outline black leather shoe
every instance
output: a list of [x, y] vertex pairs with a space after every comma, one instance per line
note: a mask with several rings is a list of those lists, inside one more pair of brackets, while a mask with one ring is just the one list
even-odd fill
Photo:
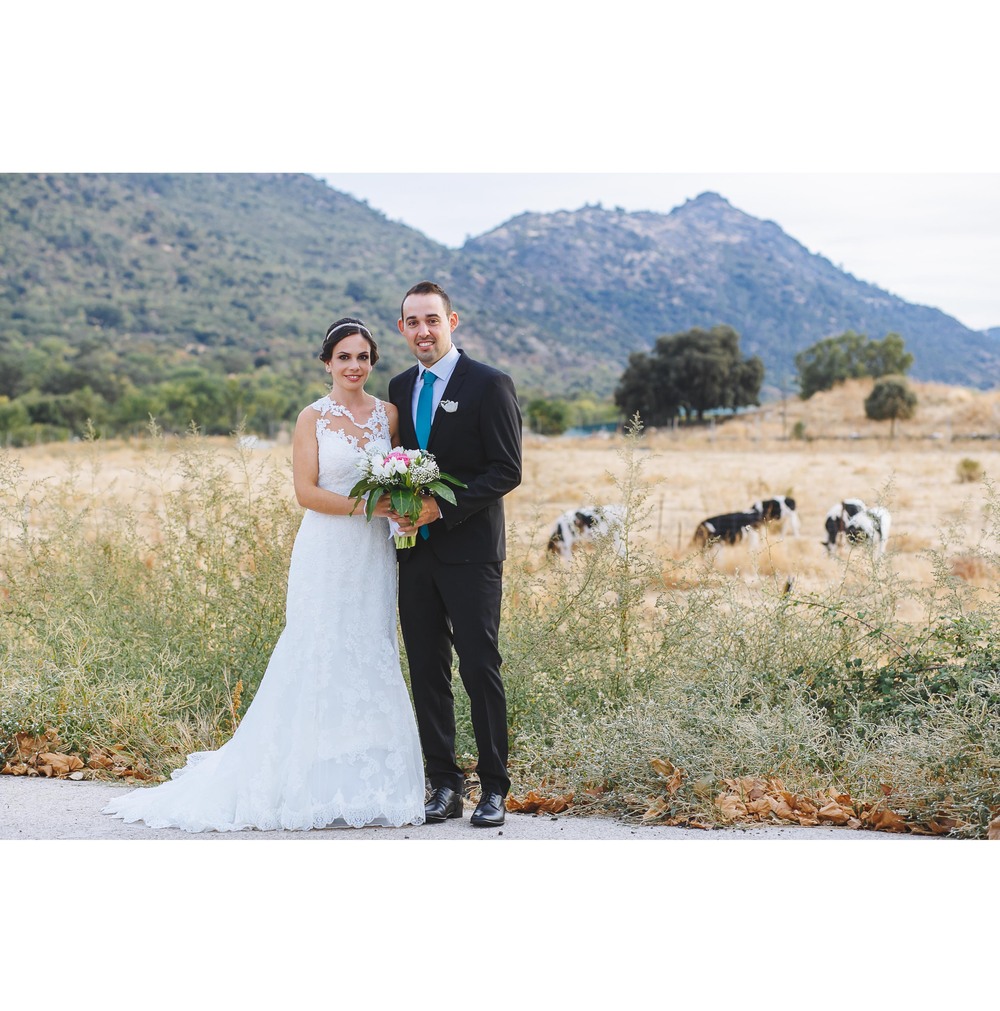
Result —
[[470, 820], [471, 825], [478, 827], [498, 827], [503, 825], [505, 817], [505, 803], [503, 794], [494, 792], [484, 794]]
[[429, 800], [425, 804], [425, 822], [430, 823], [438, 823], [450, 819], [462, 817], [464, 808], [462, 794], [447, 787], [439, 787], [434, 789]]

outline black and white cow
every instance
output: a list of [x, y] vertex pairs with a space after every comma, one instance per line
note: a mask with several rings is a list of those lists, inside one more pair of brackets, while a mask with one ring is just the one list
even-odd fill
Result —
[[839, 544], [843, 539], [848, 519], [865, 509], [865, 504], [862, 500], [854, 498], [848, 498], [831, 506], [824, 521], [825, 533], [825, 539], [821, 542], [827, 550], [828, 554], [834, 554]]
[[800, 531], [799, 518], [797, 513], [795, 500], [789, 496], [780, 495], [767, 499], [759, 500], [751, 505], [749, 512], [756, 512], [760, 514], [764, 523], [774, 523], [779, 524], [783, 534], [790, 532], [794, 536], [798, 536]]
[[615, 549], [620, 555], [625, 548], [621, 536], [624, 520], [624, 513], [620, 507], [612, 505], [602, 506], [587, 506], [565, 512], [556, 521], [551, 531], [547, 547], [548, 553], [557, 554], [565, 560], [569, 560], [575, 546], [582, 542], [591, 541], [598, 537], [608, 535], [613, 536]]
[[757, 544], [757, 528], [764, 522], [762, 513], [755, 510], [747, 512], [737, 512], [717, 515], [702, 521], [696, 528], [692, 542], [700, 548], [705, 548], [711, 543], [719, 543], [733, 545], [746, 538], [753, 547]]
[[851, 544], [868, 544], [876, 555], [882, 555], [886, 548], [891, 526], [891, 517], [888, 510], [881, 506], [873, 506], [864, 509], [849, 517], [845, 525], [845, 537]]
[[844, 500], [830, 508], [825, 521], [825, 539], [823, 543], [829, 554], [834, 554], [841, 542], [845, 539], [853, 544], [866, 542], [871, 545], [876, 554], [882, 554], [885, 550], [891, 526], [891, 515], [885, 507], [877, 506], [868, 507], [862, 500], [853, 498]]

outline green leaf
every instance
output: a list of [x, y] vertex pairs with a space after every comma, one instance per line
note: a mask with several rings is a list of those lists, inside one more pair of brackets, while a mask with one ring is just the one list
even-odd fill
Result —
[[430, 483], [426, 486], [427, 490], [449, 502], [454, 506], [456, 503], [456, 499], [453, 491], [446, 485], [439, 481], [435, 481]]
[[467, 484], [447, 473], [441, 472], [439, 476], [441, 480], [445, 480], [458, 487], [467, 488]]
[[383, 493], [383, 488], [375, 488], [370, 493], [366, 503], [366, 518], [369, 522], [372, 518], [374, 510]]
[[393, 489], [390, 494], [393, 507], [397, 513], [416, 519], [419, 515], [421, 507], [420, 497], [412, 491], [408, 489]]

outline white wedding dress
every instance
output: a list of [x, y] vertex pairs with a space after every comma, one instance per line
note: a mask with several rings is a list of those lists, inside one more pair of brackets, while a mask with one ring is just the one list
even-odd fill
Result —
[[[134, 790], [108, 803], [104, 813], [157, 828], [174, 827], [192, 832], [254, 829], [312, 829], [321, 827], [420, 824], [424, 819], [424, 774], [415, 720], [400, 667], [395, 611], [397, 573], [394, 547], [385, 518], [366, 522], [361, 509], [356, 516], [329, 515], [306, 510], [295, 541], [289, 569], [285, 624], [254, 699], [232, 738], [216, 751], [196, 753], [162, 785]], [[330, 416], [350, 413], [326, 396], [312, 405], [322, 413], [317, 422], [320, 487], [346, 495], [359, 477], [358, 466], [364, 446], [357, 438], [328, 426]], [[370, 438], [391, 448], [385, 407], [380, 400], [365, 428]]]

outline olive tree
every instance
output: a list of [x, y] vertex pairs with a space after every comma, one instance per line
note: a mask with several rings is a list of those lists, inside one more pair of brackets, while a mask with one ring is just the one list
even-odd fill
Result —
[[639, 414], [644, 423], [654, 425], [669, 423], [682, 412], [688, 420], [695, 415], [700, 422], [706, 411], [718, 408], [730, 409], [757, 404], [765, 369], [759, 357], [742, 358], [739, 346], [739, 335], [732, 327], [720, 325], [708, 330], [696, 327], [682, 333], [661, 336], [650, 353], [633, 352], [615, 391], [615, 402], [627, 418]]
[[864, 402], [865, 416], [874, 421], [890, 420], [890, 438], [894, 438], [896, 419], [908, 420], [914, 416], [917, 405], [917, 397], [901, 376], [890, 376], [878, 380]]
[[903, 375], [913, 364], [913, 355], [905, 351], [903, 339], [898, 333], [889, 333], [881, 341], [868, 339], [866, 335], [849, 330], [839, 336], [824, 338], [797, 354], [795, 358], [801, 399], [806, 400], [816, 392], [831, 389], [836, 385], [849, 379], [870, 376], [876, 378], [890, 374]]

